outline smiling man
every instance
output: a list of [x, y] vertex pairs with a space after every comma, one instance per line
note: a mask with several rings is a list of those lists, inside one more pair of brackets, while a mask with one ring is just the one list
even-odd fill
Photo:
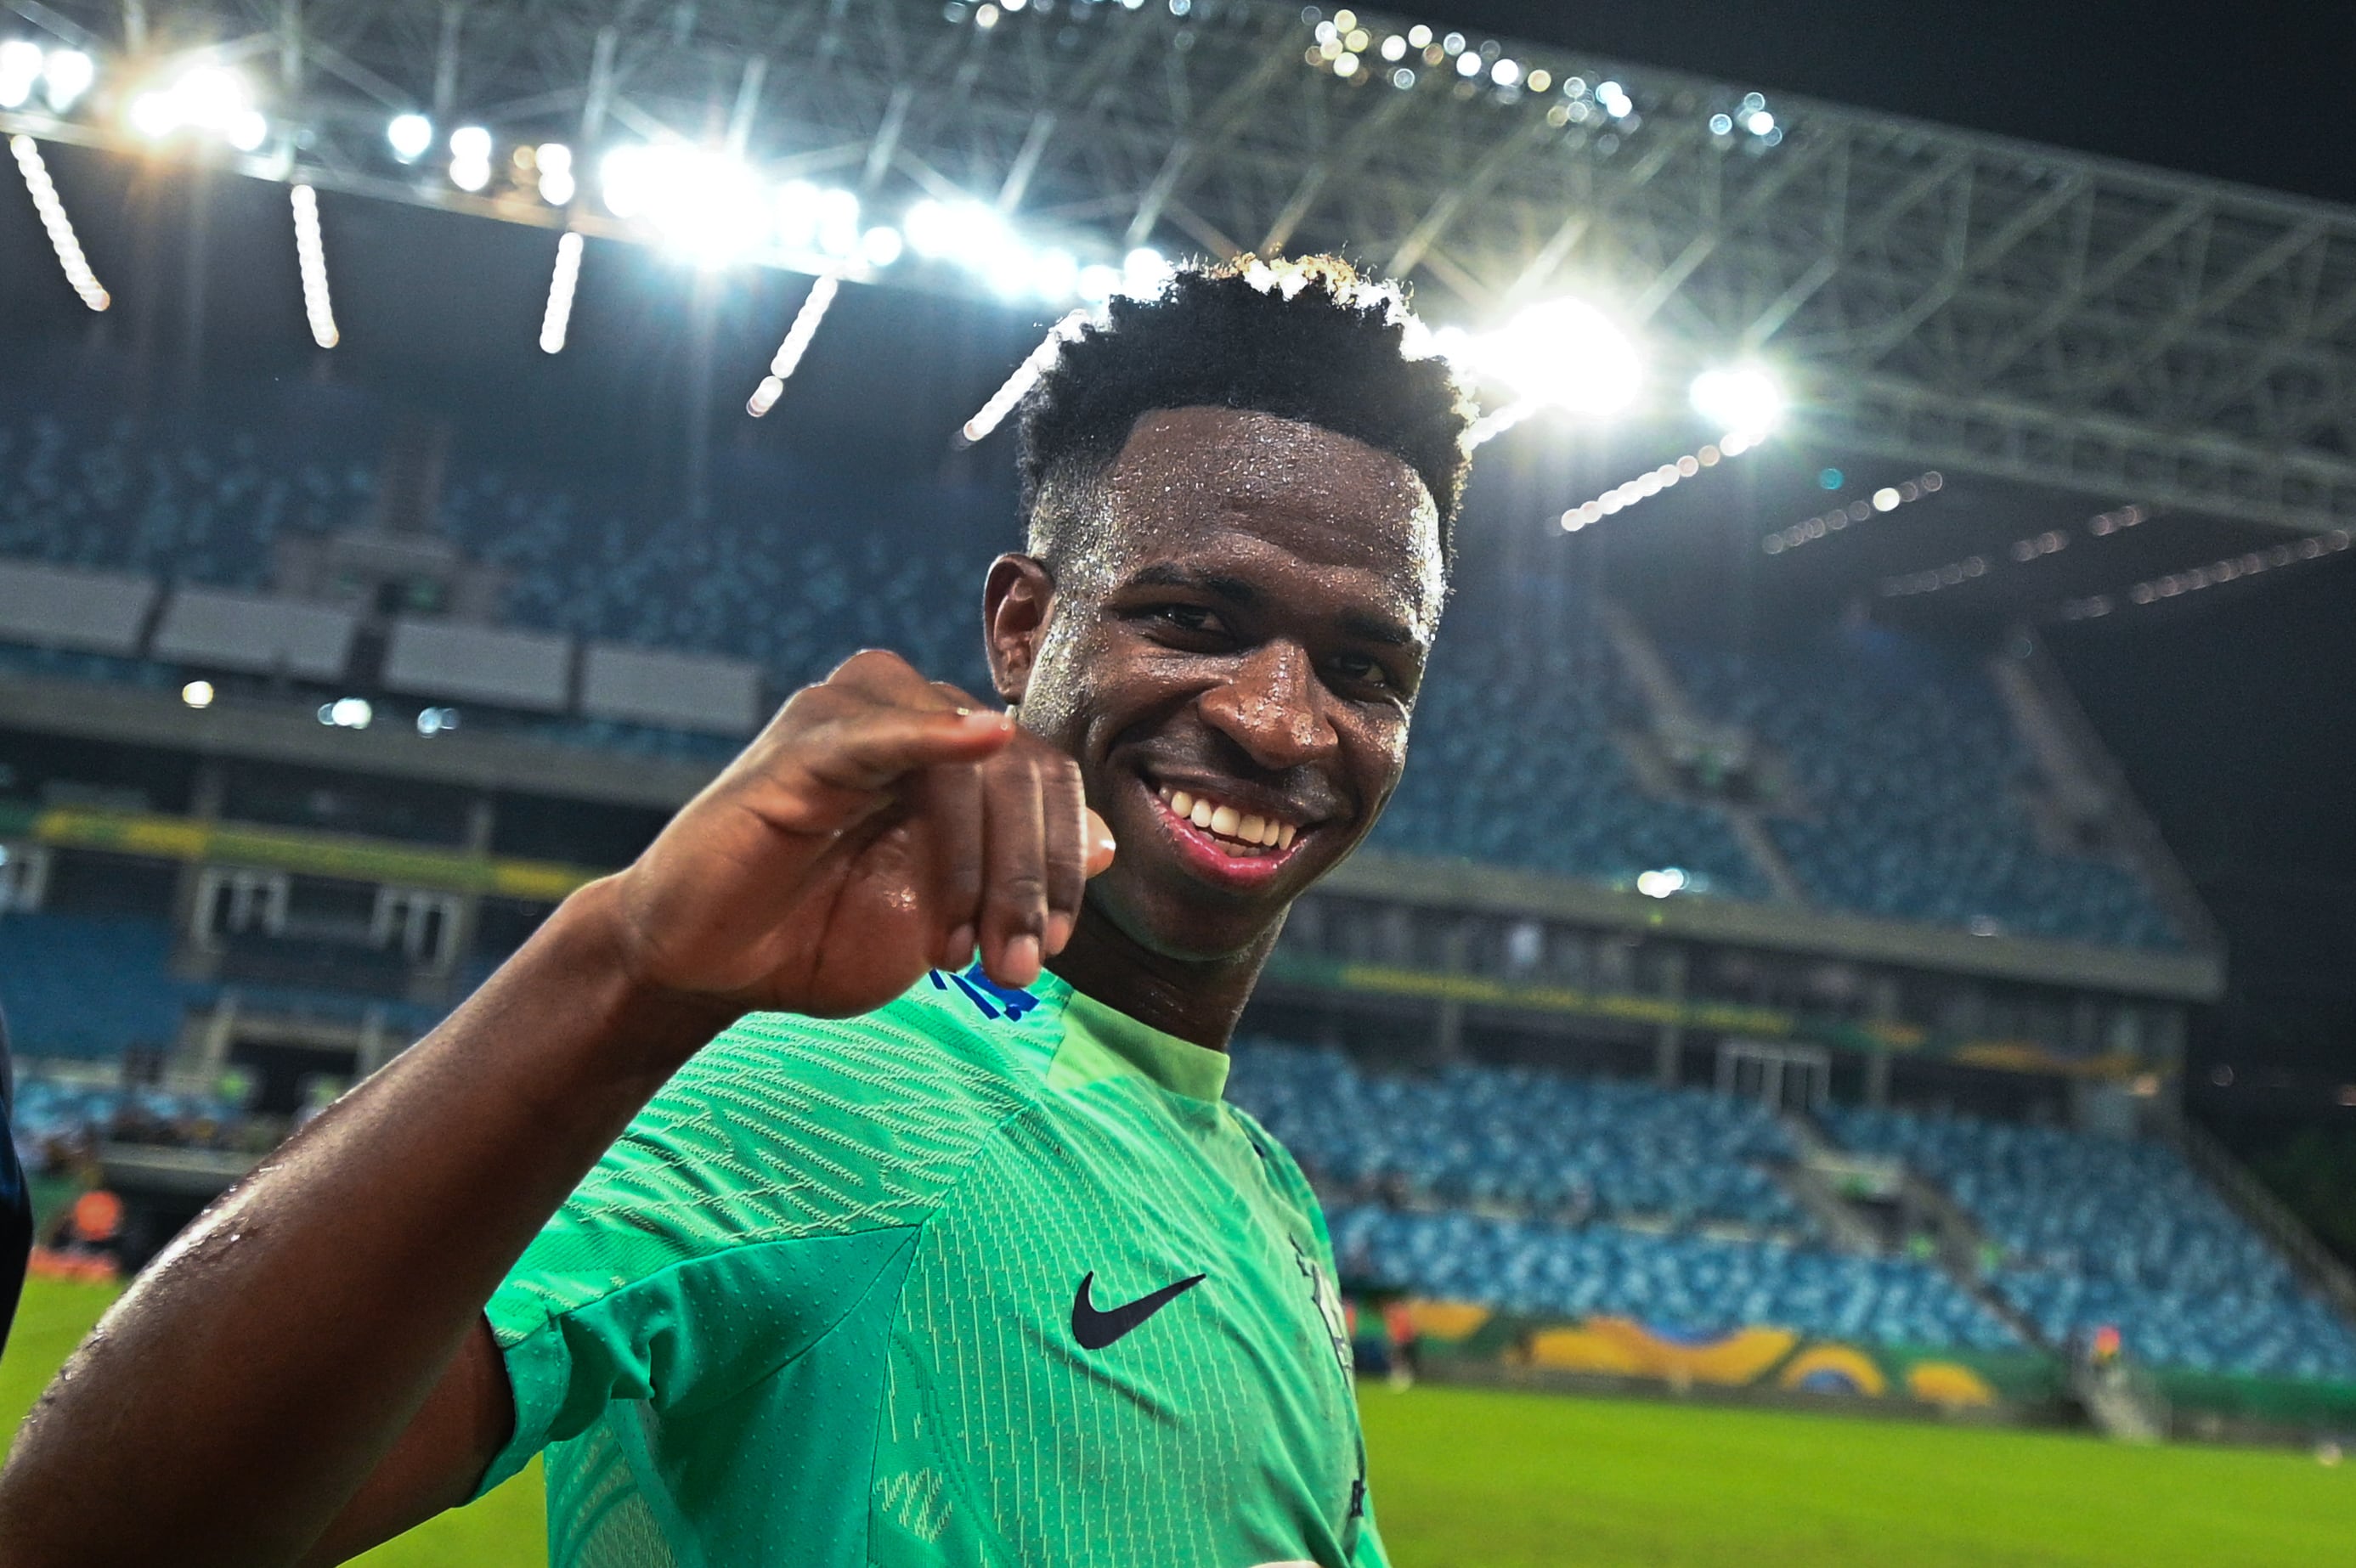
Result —
[[1192, 271], [1068, 344], [1023, 411], [1028, 549], [991, 569], [984, 624], [996, 688], [1019, 724], [876, 652], [801, 694], [630, 869], [581, 891], [445, 1025], [339, 1104], [202, 1221], [134, 1288], [42, 1403], [0, 1481], [0, 1563], [333, 1563], [548, 1456], [552, 1560], [562, 1568], [683, 1564], [1370, 1568], [1380, 1563], [1326, 1231], [1309, 1187], [1280, 1147], [1222, 1099], [1227, 1040], [1291, 901], [1365, 837], [1400, 777], [1412, 702], [1442, 605], [1446, 534], [1462, 484], [1464, 408], [1444, 364], [1409, 356], [1398, 299], [1326, 261]]

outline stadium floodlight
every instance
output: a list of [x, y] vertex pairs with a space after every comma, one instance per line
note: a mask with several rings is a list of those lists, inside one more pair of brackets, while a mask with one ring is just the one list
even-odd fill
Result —
[[538, 344], [543, 352], [552, 355], [561, 352], [565, 345], [584, 247], [582, 236], [576, 231], [568, 231], [560, 237]]
[[216, 690], [209, 681], [199, 678], [189, 681], [183, 686], [180, 695], [185, 705], [191, 709], [201, 709], [209, 708], [215, 699]]
[[43, 72], [44, 56], [39, 45], [19, 38], [0, 42], [0, 108], [19, 109], [29, 101]]
[[134, 128], [151, 140], [162, 141], [183, 130], [197, 130], [218, 136], [241, 152], [256, 152], [268, 136], [268, 122], [254, 104], [252, 88], [243, 76], [229, 67], [209, 64], [193, 67], [168, 85], [142, 93], [131, 101], [130, 117]]
[[1138, 247], [1130, 251], [1123, 259], [1120, 293], [1137, 298], [1150, 298], [1159, 295], [1175, 275], [1176, 267], [1159, 251], [1151, 247]]
[[434, 141], [434, 129], [432, 122], [423, 114], [406, 112], [393, 117], [387, 125], [387, 139], [397, 159], [403, 164], [414, 163], [430, 150]]
[[1774, 377], [1754, 365], [1706, 369], [1695, 378], [1690, 389], [1691, 405], [1719, 430], [1741, 439], [1741, 445], [1753, 444], [1779, 424], [1789, 404], [1785, 393]]
[[309, 185], [297, 183], [291, 187], [290, 195], [297, 242], [298, 263], [307, 324], [315, 343], [321, 348], [334, 348], [339, 341], [339, 333], [333, 315], [316, 190]]
[[860, 259], [873, 268], [885, 268], [894, 264], [905, 251], [905, 239], [899, 229], [888, 225], [879, 225], [868, 229], [862, 237], [859, 250]]
[[838, 277], [829, 272], [815, 279], [770, 365], [768, 373], [758, 384], [747, 403], [747, 412], [754, 418], [761, 418], [775, 406], [782, 393], [785, 382], [796, 370], [838, 292], [840, 285]]
[[1642, 895], [1656, 899], [1665, 899], [1689, 886], [1689, 877], [1681, 868], [1671, 867], [1640, 872], [1635, 879], [1635, 889]]
[[1514, 419], [1547, 406], [1591, 417], [1610, 416], [1626, 408], [1644, 384], [1642, 363], [1634, 344], [1604, 313], [1583, 301], [1567, 296], [1526, 308], [1502, 329], [1463, 339], [1456, 357], [1478, 376], [1510, 388], [1521, 408]]
[[493, 144], [489, 131], [481, 125], [466, 125], [454, 130], [448, 141], [451, 161], [447, 175], [454, 185], [469, 193], [479, 193], [490, 184]]
[[609, 153], [600, 165], [601, 193], [608, 208], [617, 218], [645, 225], [666, 251], [702, 267], [720, 267], [744, 260], [769, 240], [775, 227], [773, 201], [753, 170], [724, 154], [684, 144], [627, 145]]
[[541, 144], [533, 152], [533, 165], [536, 169], [538, 191], [542, 200], [552, 206], [562, 208], [570, 205], [577, 193], [577, 184], [573, 171], [573, 155], [569, 145], [560, 143]]
[[1076, 339], [1090, 316], [1087, 309], [1074, 309], [1062, 317], [975, 415], [961, 426], [957, 439], [960, 445], [973, 445], [988, 436], [1012, 411], [1054, 362], [1063, 343]]
[[345, 697], [321, 706], [318, 711], [318, 720], [322, 725], [365, 731], [374, 720], [373, 707], [367, 699], [357, 697]]
[[96, 313], [109, 309], [112, 298], [95, 276], [82, 251], [37, 144], [31, 137], [20, 133], [10, 137], [9, 146], [59, 264], [69, 283], [87, 307]]
[[79, 49], [64, 48], [48, 51], [43, 69], [46, 98], [52, 111], [60, 113], [65, 112], [88, 91], [95, 80], [96, 68], [91, 57]]

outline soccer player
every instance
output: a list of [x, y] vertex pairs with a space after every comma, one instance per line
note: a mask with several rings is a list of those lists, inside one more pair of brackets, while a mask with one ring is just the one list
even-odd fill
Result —
[[547, 1457], [552, 1559], [562, 1568], [670, 1564], [1208, 1568], [1380, 1564], [1328, 1239], [1312, 1191], [1285, 1151], [1223, 1098], [1226, 1042], [1292, 901], [1363, 839], [1399, 779], [1415, 693], [1441, 610], [1448, 530], [1463, 481], [1464, 405], [1444, 363], [1410, 354], [1398, 299], [1323, 261], [1190, 271], [1066, 347], [1023, 411], [1027, 551], [996, 560], [984, 589], [985, 638], [1002, 714], [872, 651], [802, 693], [627, 870], [582, 890], [450, 1020], [316, 1121], [159, 1259], [59, 1377], [0, 1477], [0, 1564], [335, 1563]]

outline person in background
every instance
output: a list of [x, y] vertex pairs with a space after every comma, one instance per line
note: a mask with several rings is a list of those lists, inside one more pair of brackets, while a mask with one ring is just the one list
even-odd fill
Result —
[[31, 1243], [33, 1226], [28, 1187], [16, 1151], [12, 1125], [14, 1081], [5, 1016], [0, 1016], [0, 1349], [5, 1349], [20, 1296]]

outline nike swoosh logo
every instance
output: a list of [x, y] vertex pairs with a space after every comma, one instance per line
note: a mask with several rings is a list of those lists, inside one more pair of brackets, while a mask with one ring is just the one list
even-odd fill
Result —
[[1199, 1274], [1178, 1281], [1130, 1302], [1101, 1311], [1091, 1303], [1091, 1287], [1094, 1275], [1091, 1270], [1079, 1283], [1073, 1304], [1070, 1324], [1074, 1338], [1082, 1349], [1091, 1351], [1104, 1349], [1135, 1329], [1174, 1298], [1203, 1282], [1206, 1275]]

